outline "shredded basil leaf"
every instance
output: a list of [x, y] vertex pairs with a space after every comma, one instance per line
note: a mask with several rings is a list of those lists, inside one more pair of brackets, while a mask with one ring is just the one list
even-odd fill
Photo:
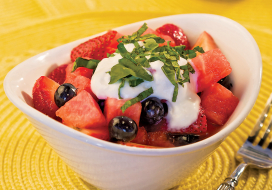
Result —
[[91, 60], [80, 58], [81, 57], [77, 58], [75, 62], [74, 63], [72, 71], [73, 72], [79, 67], [84, 67], [89, 69], [93, 69], [95, 70], [97, 66], [100, 61], [101, 60], [89, 59]]
[[121, 95], [121, 91], [120, 93], [121, 89], [122, 88], [123, 88], [125, 84], [125, 79], [121, 79], [121, 82], [118, 89], [118, 93], [119, 99], [122, 99]]
[[124, 113], [127, 108], [143, 100], [152, 94], [153, 94], [153, 89], [151, 86], [150, 88], [140, 93], [138, 96], [127, 101], [125, 103], [121, 108], [122, 112]]
[[[124, 86], [126, 81], [128, 82], [130, 87], [135, 87], [144, 82], [145, 81], [152, 81], [154, 76], [147, 70], [152, 62], [159, 60], [165, 64], [162, 67], [163, 72], [168, 79], [174, 86], [172, 100], [174, 103], [177, 99], [179, 85], [184, 86], [184, 83], [190, 82], [190, 78], [189, 74], [195, 72], [192, 66], [188, 63], [182, 66], [179, 65], [179, 60], [182, 58], [187, 60], [193, 58], [197, 56], [197, 52], [204, 53], [204, 49], [198, 46], [191, 50], [185, 50], [186, 46], [182, 45], [174, 47], [170, 46], [170, 41], [167, 41], [167, 45], [161, 46], [160, 43], [164, 43], [166, 41], [159, 37], [154, 34], [150, 34], [142, 35], [148, 28], [146, 23], [144, 23], [139, 30], [135, 32], [131, 35], [123, 36], [117, 40], [119, 43], [117, 47], [118, 48], [115, 53], [119, 53], [122, 57], [115, 66], [113, 66], [109, 72], [111, 78], [109, 84], [112, 84], [116, 82], [121, 80], [121, 82], [118, 91], [119, 98], [121, 99], [120, 92]], [[126, 108], [141, 100], [138, 96], [143, 97], [141, 96], [147, 97], [149, 91], [145, 91], [140, 93], [137, 97], [126, 102], [122, 108], [123, 113]], [[124, 45], [129, 43], [133, 43], [135, 47], [132, 52], [128, 52]], [[140, 46], [139, 40], [144, 42], [144, 46]], [[114, 56], [114, 54], [111, 54], [107, 56]]]

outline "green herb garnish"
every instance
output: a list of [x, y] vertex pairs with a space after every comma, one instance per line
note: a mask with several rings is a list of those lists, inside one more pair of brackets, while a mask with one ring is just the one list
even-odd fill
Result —
[[73, 72], [79, 67], [84, 67], [86, 68], [93, 69], [95, 70], [97, 66], [100, 61], [101, 60], [89, 59], [91, 60], [80, 58], [80, 57], [76, 59], [73, 66], [72, 72]]
[[138, 102], [142, 101], [143, 100], [149, 96], [153, 93], [153, 91], [152, 87], [140, 93], [138, 96], [127, 101], [125, 103], [121, 108], [122, 112], [124, 113], [127, 108], [133, 105]]
[[[189, 73], [193, 73], [195, 72], [192, 66], [188, 62], [186, 65], [180, 66], [178, 62], [180, 58], [191, 59], [197, 55], [196, 52], [204, 53], [204, 50], [198, 46], [191, 50], [186, 50], [184, 45], [172, 47], [171, 48], [169, 40], [166, 45], [162, 46], [158, 45], [165, 42], [165, 40], [153, 34], [142, 35], [148, 28], [146, 23], [144, 23], [139, 30], [130, 35], [121, 37], [117, 41], [119, 42], [117, 50], [112, 54], [107, 54], [107, 57], [113, 57], [118, 52], [123, 57], [118, 62], [118, 64], [114, 65], [108, 73], [110, 74], [110, 80], [109, 85], [120, 81], [118, 92], [119, 99], [122, 99], [121, 94], [121, 90], [127, 81], [130, 87], [135, 87], [144, 82], [145, 81], [153, 81], [153, 75], [147, 70], [152, 62], [159, 60], [165, 64], [161, 68], [167, 78], [174, 86], [172, 101], [175, 102], [177, 98], [179, 85], [184, 86], [184, 82], [190, 82]], [[77, 58], [73, 66], [72, 73], [79, 67], [83, 67], [95, 70], [101, 60]], [[127, 108], [136, 103], [143, 100], [152, 94], [153, 90], [152, 87], [142, 92], [136, 97], [125, 102], [121, 109], [123, 113]], [[133, 43], [135, 47], [132, 52], [128, 52], [124, 45], [129, 43]], [[139, 41], [143, 41], [143, 46], [139, 45]]]

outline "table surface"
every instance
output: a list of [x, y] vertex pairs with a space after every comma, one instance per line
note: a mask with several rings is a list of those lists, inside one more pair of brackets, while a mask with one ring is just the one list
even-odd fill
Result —
[[[198, 170], [176, 188], [184, 190], [191, 189], [215, 189], [231, 172], [236, 166], [235, 154], [247, 137], [262, 110], [271, 91], [272, 55], [271, 51], [272, 41], [272, 0], [200, 0], [180, 1], [170, 0], [166, 1], [148, 0], [132, 0], [128, 1], [122, 0], [65, 0], [30, 0], [10, 1], [0, 0], [0, 67], [0, 154], [0, 189], [97, 189], [97, 188], [81, 180], [58, 156], [38, 133], [26, 118], [7, 98], [3, 89], [3, 81], [6, 74], [15, 66], [26, 59], [44, 51], [75, 40], [113, 28], [134, 22], [167, 15], [189, 13], [210, 13], [225, 16], [242, 24], [254, 37], [260, 49], [263, 62], [263, 76], [261, 88], [257, 101], [249, 115], [244, 121], [216, 150]], [[272, 170], [261, 170], [248, 168], [242, 176], [237, 189], [272, 189]]]

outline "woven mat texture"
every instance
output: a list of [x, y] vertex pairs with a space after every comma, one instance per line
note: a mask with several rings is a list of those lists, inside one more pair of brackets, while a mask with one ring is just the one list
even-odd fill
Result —
[[[263, 76], [261, 88], [257, 101], [249, 115], [244, 121], [199, 168], [196, 172], [183, 182], [177, 189], [184, 190], [191, 190], [215, 189], [233, 170], [237, 164], [234, 155], [247, 137], [263, 108], [267, 98], [272, 90], [272, 55], [271, 51], [272, 41], [272, 0], [193, 0], [187, 1], [169, 0], [165, 1], [161, 0], [45, 0], [0, 0], [0, 105], [0, 189], [89, 189], [94, 190], [98, 188], [81, 180], [58, 156], [38, 133], [22, 113], [7, 98], [3, 89], [3, 81], [6, 74], [15, 66], [21, 62], [39, 53], [66, 43], [116, 27], [142, 20], [174, 14], [191, 13], [207, 13], [216, 14], [231, 18], [244, 26], [254, 37], [260, 49], [263, 62]], [[248, 168], [242, 176], [238, 186], [236, 190], [272, 190], [272, 170], [261, 170]]]

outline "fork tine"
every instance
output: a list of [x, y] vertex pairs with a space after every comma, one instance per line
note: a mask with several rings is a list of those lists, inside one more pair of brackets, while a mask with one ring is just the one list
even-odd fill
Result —
[[259, 146], [263, 146], [264, 143], [270, 132], [270, 130], [272, 126], [272, 118], [271, 118], [268, 126], [262, 138], [261, 139], [258, 144]]
[[266, 105], [262, 113], [258, 119], [256, 123], [247, 140], [252, 143], [253, 143], [256, 138], [258, 135], [260, 131], [263, 126], [264, 122], [267, 117], [271, 107], [272, 103], [272, 93], [271, 93], [266, 103]]

